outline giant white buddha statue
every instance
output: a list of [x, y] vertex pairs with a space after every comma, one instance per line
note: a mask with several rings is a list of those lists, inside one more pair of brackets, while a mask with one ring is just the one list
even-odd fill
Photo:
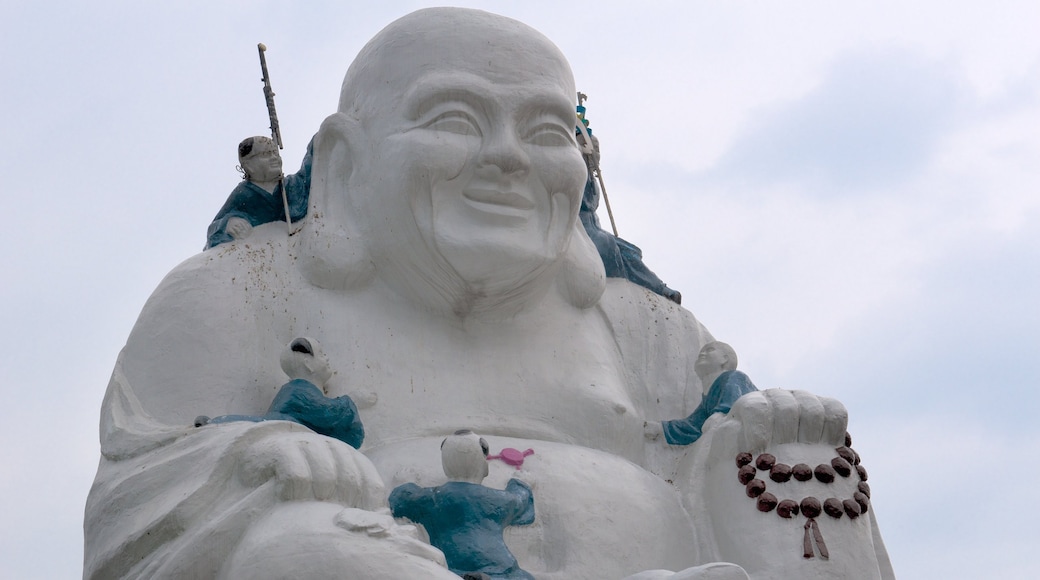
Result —
[[[193, 256], [174, 269], [151, 295], [116, 363], [101, 418], [102, 459], [86, 508], [85, 578], [456, 578], [418, 530], [388, 515], [388, 492], [404, 482], [432, 488], [446, 482], [438, 448], [445, 436], [463, 427], [481, 433], [492, 449], [533, 449], [520, 468], [493, 461], [484, 485], [501, 489], [513, 477], [530, 486], [536, 507], [533, 524], [507, 528], [505, 540], [523, 569], [540, 579], [751, 578], [893, 578], [872, 509], [856, 517], [818, 517], [813, 531], [825, 540], [829, 557], [802, 554], [811, 532], [804, 516], [786, 518], [762, 510], [738, 476], [738, 454], [769, 455], [788, 464], [826, 464], [845, 439], [846, 411], [838, 402], [799, 391], [757, 391], [740, 397], [729, 414], [710, 417], [698, 442], [678, 447], [644, 437], [645, 423], [685, 416], [698, 407], [705, 389], [694, 368], [699, 350], [714, 339], [688, 310], [624, 279], [606, 279], [600, 259], [577, 217], [587, 170], [575, 138], [574, 81], [567, 61], [551, 41], [520, 22], [481, 11], [443, 8], [418, 11], [390, 24], [363, 48], [345, 75], [338, 111], [326, 118], [315, 138], [309, 212], [289, 237], [284, 221], [258, 225], [251, 234]], [[291, 421], [236, 421], [195, 426], [196, 416], [262, 415], [287, 379], [278, 362], [284, 347], [300, 335], [319, 339], [334, 375], [323, 385], [327, 397], [351, 396], [357, 404], [366, 436], [359, 450]], [[852, 477], [768, 484], [769, 491], [796, 496], [852, 498], [859, 480]]]

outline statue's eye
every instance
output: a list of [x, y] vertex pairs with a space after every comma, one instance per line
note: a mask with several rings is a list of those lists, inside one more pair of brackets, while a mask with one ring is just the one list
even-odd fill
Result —
[[480, 438], [480, 444], [484, 455], [486, 458], [489, 454], [489, 445], [485, 439], [484, 438]]
[[525, 140], [535, 145], [542, 146], [556, 147], [567, 146], [574, 146], [575, 142], [572, 136], [570, 129], [562, 126], [557, 123], [545, 122], [535, 126], [525, 135]]
[[481, 134], [477, 121], [468, 112], [457, 110], [453, 110], [439, 114], [431, 121], [424, 126], [425, 128], [437, 131], [442, 131], [461, 135], [472, 136], [480, 136]]

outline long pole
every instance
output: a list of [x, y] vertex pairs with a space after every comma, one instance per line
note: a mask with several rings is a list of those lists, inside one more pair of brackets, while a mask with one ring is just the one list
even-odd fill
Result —
[[[596, 159], [594, 147], [591, 135], [583, 122], [579, 121], [576, 125], [580, 132], [584, 143], [580, 144], [582, 152], [586, 157], [590, 171], [597, 178], [612, 228], [613, 233], [615, 237], [619, 237], [618, 232], [603, 179], [601, 169]], [[578, 92], [579, 104], [587, 97], [582, 93]]]
[[[263, 43], [258, 43], [258, 49], [262, 72], [262, 81], [264, 84], [264, 94], [269, 116], [272, 139], [277, 146], [279, 150], [283, 149], [283, 145], [280, 133], [280, 128], [275, 107], [274, 98], [275, 94], [271, 86], [265, 55], [266, 47]], [[285, 190], [283, 177], [279, 175], [279, 184], [288, 231], [292, 233], [292, 225], [287, 195]]]

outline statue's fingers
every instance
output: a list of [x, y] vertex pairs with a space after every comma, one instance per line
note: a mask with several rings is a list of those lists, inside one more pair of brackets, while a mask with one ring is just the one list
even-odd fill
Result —
[[345, 504], [364, 509], [373, 509], [384, 505], [386, 495], [382, 482], [374, 468], [363, 455], [346, 446], [340, 445], [329, 446], [335, 455], [336, 479], [336, 489], [337, 499]]
[[307, 499], [311, 493], [311, 474], [308, 460], [303, 449], [307, 442], [299, 441], [290, 441], [279, 458], [276, 468], [280, 489], [280, 496], [285, 501], [291, 501], [301, 499]]
[[836, 399], [825, 397], [820, 397], [820, 400], [825, 410], [824, 417], [824, 427], [821, 442], [829, 445], [838, 446], [843, 445], [848, 422], [848, 412], [844, 405]]
[[773, 416], [772, 425], [773, 429], [772, 438], [773, 445], [798, 441], [800, 415], [798, 402], [791, 391], [783, 389], [770, 389], [764, 392], [771, 403]]
[[800, 411], [798, 441], [808, 443], [817, 443], [822, 439], [826, 412], [819, 397], [807, 391], [797, 390], [791, 392], [799, 405]]
[[310, 468], [312, 492], [315, 499], [324, 500], [332, 498], [336, 492], [337, 480], [336, 462], [333, 453], [329, 448], [329, 442], [321, 441], [315, 441], [305, 446], [304, 451]]
[[772, 408], [769, 400], [760, 390], [746, 394], [738, 399], [731, 410], [731, 415], [740, 422], [742, 427], [739, 439], [740, 450], [754, 453], [764, 451], [771, 441], [772, 433]]

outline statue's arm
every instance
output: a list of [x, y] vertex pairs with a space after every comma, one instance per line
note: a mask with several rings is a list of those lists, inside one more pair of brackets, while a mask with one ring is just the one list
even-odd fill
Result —
[[314, 138], [312, 138], [308, 145], [299, 170], [295, 173], [285, 176], [283, 183], [288, 199], [290, 218], [294, 223], [305, 218], [308, 212], [313, 159]]
[[533, 494], [529, 486], [524, 482], [513, 477], [507, 484], [505, 491], [513, 495], [513, 507], [515, 511], [515, 515], [510, 522], [511, 525], [527, 525], [533, 523], [535, 519], [535, 508]]
[[217, 213], [207, 229], [207, 242], [205, 248], [207, 249], [236, 239], [232, 232], [228, 231], [229, 221], [238, 218], [250, 224], [249, 212], [244, 210], [249, 204], [250, 192], [243, 180], [232, 190], [224, 204]]
[[425, 523], [431, 515], [430, 510], [432, 499], [432, 491], [428, 488], [424, 488], [409, 482], [396, 487], [389, 496], [388, 502], [392, 513], [394, 517], [405, 518], [417, 523]]

